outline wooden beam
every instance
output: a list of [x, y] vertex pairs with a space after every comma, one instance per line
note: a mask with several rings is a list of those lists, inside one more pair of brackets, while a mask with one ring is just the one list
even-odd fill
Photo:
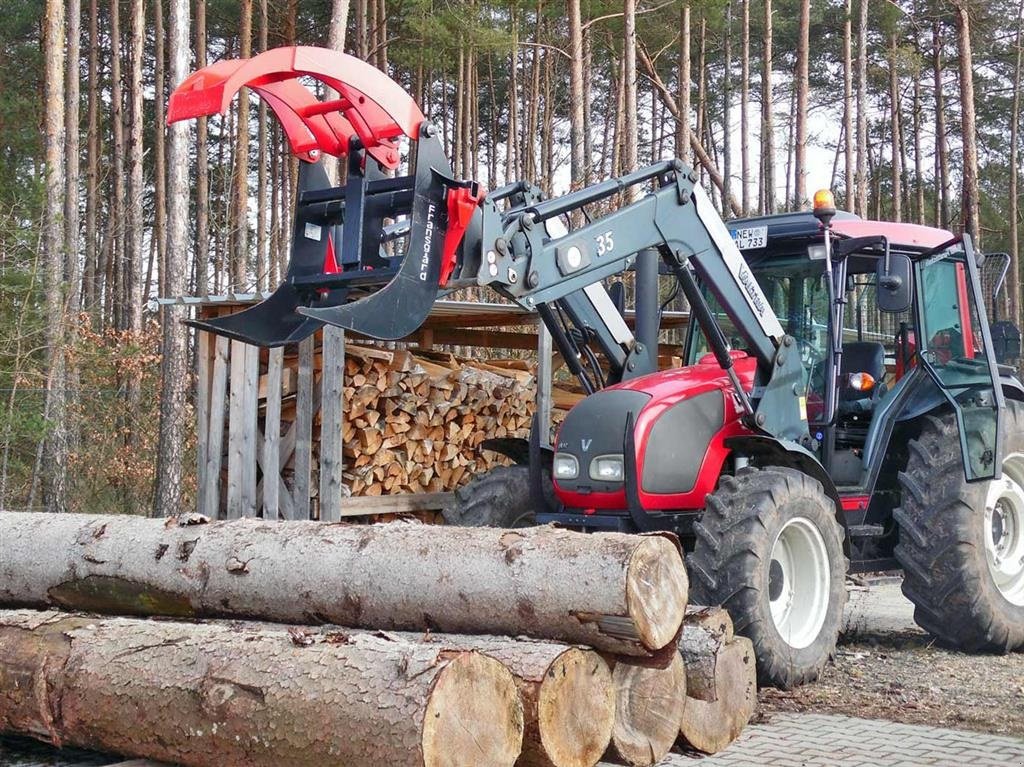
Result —
[[218, 336], [215, 342], [208, 425], [209, 431], [207, 451], [207, 462], [201, 480], [204, 485], [203, 499], [204, 505], [199, 511], [212, 519], [218, 518], [220, 511], [220, 477], [222, 464], [225, 417], [225, 409], [229, 348], [229, 339]]
[[206, 508], [205, 495], [207, 488], [204, 478], [208, 456], [212, 363], [210, 358], [211, 352], [211, 333], [200, 330], [196, 332], [197, 339], [196, 362], [196, 407], [197, 429], [197, 512], [202, 513]]
[[280, 467], [282, 378], [283, 366], [283, 347], [269, 349], [268, 360], [268, 370], [266, 378], [266, 405], [264, 423], [264, 436], [262, 450], [262, 464], [264, 477], [262, 502], [264, 519], [277, 520], [279, 516], [280, 502]]
[[312, 441], [313, 407], [313, 363], [314, 337], [310, 336], [299, 343], [299, 367], [295, 426], [296, 432], [294, 456], [293, 519], [306, 520], [310, 518], [311, 445]]
[[454, 501], [454, 492], [436, 492], [434, 493], [415, 493], [374, 496], [363, 496], [346, 498], [341, 513], [342, 517], [369, 515], [407, 513], [425, 511], [438, 511], [449, 507]]
[[323, 331], [323, 370], [321, 378], [322, 396], [321, 404], [319, 509], [321, 521], [338, 521], [342, 516], [342, 454], [343, 398], [345, 344], [344, 330], [333, 326], [326, 326]]

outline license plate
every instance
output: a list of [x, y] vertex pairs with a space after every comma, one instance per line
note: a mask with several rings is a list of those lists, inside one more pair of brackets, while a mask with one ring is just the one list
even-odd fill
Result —
[[730, 230], [730, 233], [736, 245], [739, 250], [750, 250], [764, 248], [767, 246], [767, 226], [759, 226]]

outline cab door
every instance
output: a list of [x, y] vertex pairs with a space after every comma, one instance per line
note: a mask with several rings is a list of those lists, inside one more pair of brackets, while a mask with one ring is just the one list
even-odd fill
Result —
[[971, 239], [966, 235], [961, 239], [943, 245], [917, 261], [917, 297], [920, 333], [920, 357], [926, 370], [943, 392], [956, 414], [967, 482], [999, 478], [1001, 465], [1001, 433], [1004, 402], [988, 324], [984, 318], [979, 275]]

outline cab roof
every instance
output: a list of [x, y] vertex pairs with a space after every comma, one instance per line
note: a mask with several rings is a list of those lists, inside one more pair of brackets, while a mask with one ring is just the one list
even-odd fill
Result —
[[[866, 220], [848, 211], [838, 210], [832, 222], [833, 231], [843, 236], [853, 237], [885, 235], [893, 248], [916, 251], [930, 250], [954, 239], [954, 234], [947, 230], [914, 224]], [[766, 256], [772, 249], [774, 245], [782, 245], [783, 241], [806, 240], [820, 237], [821, 225], [810, 211], [796, 212], [729, 220], [726, 225], [730, 231], [744, 228], [767, 226], [768, 247], [760, 251]]]

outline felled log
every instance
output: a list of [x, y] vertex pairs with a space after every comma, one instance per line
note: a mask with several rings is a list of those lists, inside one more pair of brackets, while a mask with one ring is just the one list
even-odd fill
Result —
[[718, 753], [734, 741], [742, 732], [756, 709], [757, 700], [756, 667], [752, 644], [747, 638], [734, 636], [732, 622], [727, 613], [719, 608], [691, 608], [687, 610], [679, 648], [687, 669], [687, 699], [680, 726], [680, 738], [686, 746], [708, 754]]
[[678, 548], [665, 536], [591, 535], [548, 527], [517, 530], [451, 527], [402, 523], [356, 526], [301, 522], [279, 523], [248, 519], [214, 523], [197, 516], [167, 520], [136, 517], [0, 512], [0, 604], [10, 606], [59, 607], [111, 614], [249, 618], [300, 624], [330, 623], [361, 628], [523, 635], [562, 640], [624, 655], [648, 655], [675, 642], [687, 597], [687, 577]]
[[681, 654], [673, 653], [667, 663], [653, 664], [642, 659], [620, 658], [615, 661], [612, 676], [616, 699], [615, 720], [608, 759], [636, 767], [649, 767], [663, 760], [677, 739], [687, 699], [686, 670]]
[[521, 704], [511, 674], [497, 661], [480, 653], [448, 651], [364, 635], [328, 638], [278, 631], [240, 632], [228, 627], [118, 618], [98, 619], [53, 612], [0, 611], [0, 731], [18, 732], [59, 745], [72, 745], [192, 767], [350, 767], [464, 765], [513, 765], [520, 751], [523, 725]]
[[520, 767], [592, 767], [599, 761], [611, 738], [614, 719], [615, 697], [612, 675], [606, 662], [597, 653], [584, 648], [522, 638], [512, 639], [504, 637], [401, 632], [383, 634], [398, 637], [403, 641], [420, 641], [428, 645], [455, 651], [478, 651], [498, 660], [513, 674], [523, 703], [525, 727], [522, 754], [516, 764]]

